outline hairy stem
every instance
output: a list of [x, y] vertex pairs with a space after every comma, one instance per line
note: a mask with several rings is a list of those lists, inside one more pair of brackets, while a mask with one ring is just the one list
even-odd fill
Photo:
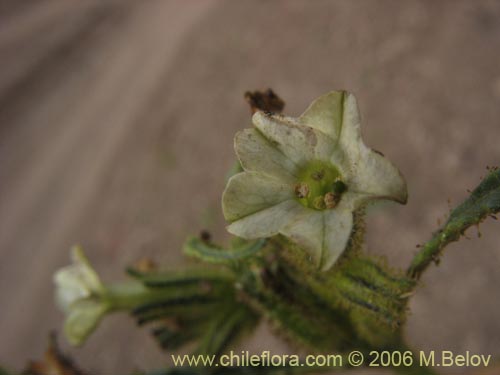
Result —
[[410, 266], [407, 271], [408, 276], [418, 280], [422, 274], [432, 262], [437, 262], [442, 251], [450, 242], [457, 241], [471, 225], [477, 225], [487, 217], [492, 216], [500, 211], [500, 170], [493, 168], [466, 200], [451, 212], [448, 220], [442, 228], [438, 230], [428, 242], [424, 244], [420, 251], [416, 254]]

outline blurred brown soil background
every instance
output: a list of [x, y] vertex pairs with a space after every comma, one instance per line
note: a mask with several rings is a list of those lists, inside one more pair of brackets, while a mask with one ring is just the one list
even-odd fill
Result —
[[[226, 172], [234, 160], [232, 137], [237, 130], [249, 126], [249, 110], [243, 99], [243, 91], [271, 87], [286, 100], [285, 114], [298, 115], [316, 97], [332, 89], [346, 89], [357, 94], [363, 117], [363, 135], [367, 144], [383, 152], [402, 170], [408, 181], [410, 196], [408, 206], [386, 205], [369, 210], [367, 247], [370, 252], [387, 255], [394, 266], [406, 266], [416, 249], [445, 218], [450, 206], [459, 203], [484, 175], [486, 165], [500, 165], [500, 1], [367, 1], [213, 1], [34, 1], [0, 0], [0, 363], [19, 369], [27, 359], [42, 356], [50, 329], [61, 329], [63, 315], [53, 305], [51, 276], [56, 269], [68, 263], [69, 246], [80, 242], [106, 281], [123, 279], [123, 267], [146, 255], [171, 266], [186, 264], [180, 250], [184, 237], [206, 228], [222, 239], [226, 237], [219, 203]], [[468, 234], [471, 239], [450, 246], [439, 266], [430, 268], [412, 302], [406, 335], [415, 348], [500, 355], [500, 224], [491, 220], [480, 226], [481, 240], [473, 228]], [[157, 368], [169, 358], [158, 350], [145, 329], [138, 329], [127, 316], [118, 315], [106, 320], [81, 350], [70, 350], [84, 367], [102, 374], [128, 373], [135, 368]], [[255, 350], [292, 351], [263, 324], [246, 347]]]

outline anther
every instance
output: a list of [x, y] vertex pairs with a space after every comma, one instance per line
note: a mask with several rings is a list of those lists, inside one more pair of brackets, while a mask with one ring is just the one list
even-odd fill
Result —
[[324, 201], [326, 208], [331, 209], [335, 208], [336, 207], [340, 197], [331, 192], [327, 192], [324, 197]]
[[302, 198], [306, 198], [309, 194], [309, 188], [307, 184], [305, 183], [300, 183], [295, 186], [295, 195], [300, 199]]
[[319, 209], [317, 210], [322, 210], [326, 208], [325, 199], [324, 201], [324, 196], [319, 196], [314, 199], [313, 204], [314, 208]]

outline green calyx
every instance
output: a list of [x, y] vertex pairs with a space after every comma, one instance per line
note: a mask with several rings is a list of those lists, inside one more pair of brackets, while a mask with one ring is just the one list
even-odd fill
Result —
[[295, 186], [295, 194], [298, 201], [306, 207], [318, 210], [331, 209], [335, 208], [340, 200], [342, 195], [348, 188], [342, 180], [340, 172], [333, 165], [319, 161], [314, 161], [307, 164], [299, 173], [299, 181]]

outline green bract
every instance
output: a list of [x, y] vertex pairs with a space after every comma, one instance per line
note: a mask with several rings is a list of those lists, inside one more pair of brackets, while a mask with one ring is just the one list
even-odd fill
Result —
[[386, 199], [406, 204], [407, 192], [405, 180], [394, 165], [380, 154], [365, 146], [361, 138], [359, 113], [355, 97], [347, 92], [333, 91], [316, 99], [300, 117], [293, 118], [275, 114], [256, 112], [252, 120], [256, 128], [240, 131], [235, 138], [235, 150], [244, 171], [235, 175], [229, 180], [223, 195], [223, 210], [225, 218], [232, 223], [227, 227], [230, 233], [248, 239], [267, 237], [280, 233], [289, 238], [305, 249], [322, 270], [329, 269], [343, 252], [350, 238], [353, 225], [353, 212], [371, 200]]
[[79, 345], [84, 342], [88, 335], [95, 329], [101, 318], [108, 311], [108, 306], [103, 299], [104, 288], [97, 274], [91, 266], [80, 247], [74, 247], [72, 250], [72, 256], [73, 264], [57, 271], [54, 276], [54, 281], [56, 285], [56, 298], [58, 303], [61, 308], [67, 315], [64, 327], [65, 334], [69, 342], [74, 345]]

